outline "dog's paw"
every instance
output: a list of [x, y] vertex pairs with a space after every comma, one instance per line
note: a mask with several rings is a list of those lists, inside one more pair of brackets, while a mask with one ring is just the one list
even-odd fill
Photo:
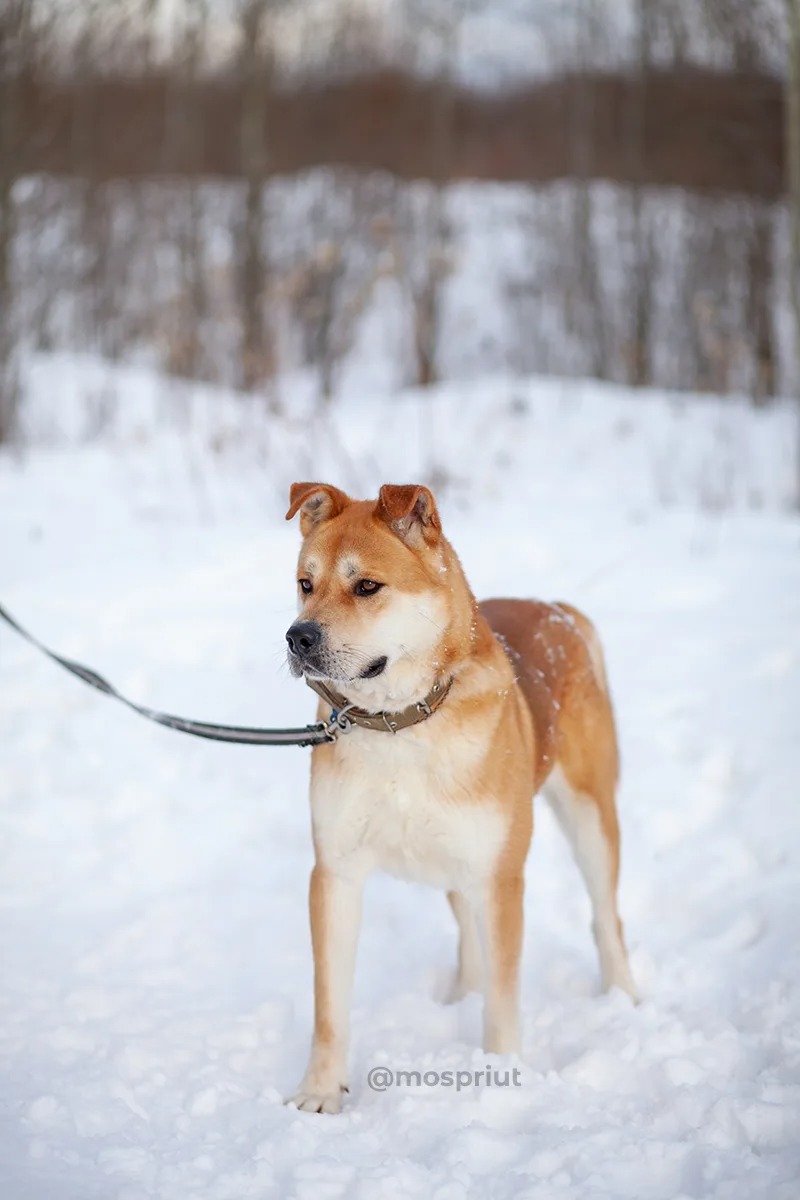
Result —
[[454, 973], [452, 977], [443, 990], [441, 994], [441, 1002], [446, 1005], [452, 1005], [457, 1003], [461, 1000], [468, 994], [468, 990], [465, 986], [458, 973]]
[[450, 973], [442, 983], [435, 988], [435, 998], [445, 1005], [454, 1005], [471, 993], [481, 991], [481, 983], [480, 978], [466, 977], [457, 969]]
[[603, 980], [603, 991], [608, 992], [616, 989], [627, 995], [634, 1006], [638, 1006], [641, 1002], [641, 998], [636, 988], [629, 970], [626, 970]]
[[326, 1081], [307, 1079], [300, 1086], [297, 1092], [284, 1102], [288, 1105], [293, 1105], [300, 1111], [314, 1113], [337, 1114], [341, 1112], [344, 1096], [349, 1090], [345, 1083], [336, 1083], [330, 1084]]

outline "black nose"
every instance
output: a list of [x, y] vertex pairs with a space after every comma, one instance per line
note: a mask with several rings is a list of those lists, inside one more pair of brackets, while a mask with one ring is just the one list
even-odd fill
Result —
[[293, 624], [286, 634], [286, 639], [291, 651], [301, 656], [308, 655], [318, 648], [322, 641], [323, 636], [322, 629], [315, 621], [304, 621]]

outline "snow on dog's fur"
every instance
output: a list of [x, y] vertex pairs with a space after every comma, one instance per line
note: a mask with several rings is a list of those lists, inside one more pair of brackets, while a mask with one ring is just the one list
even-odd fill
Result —
[[381, 869], [446, 890], [459, 928], [459, 955], [450, 993], [453, 1000], [474, 989], [484, 993], [484, 1050], [501, 1054], [519, 1049], [519, 960], [522, 942], [523, 871], [533, 829], [532, 796], [543, 789], [572, 845], [591, 898], [603, 983], [634, 994], [616, 903], [620, 845], [615, 801], [618, 767], [616, 737], [599, 640], [589, 620], [569, 605], [505, 599], [476, 603], [455, 552], [443, 535], [434, 497], [426, 487], [385, 485], [377, 501], [354, 501], [329, 484], [293, 484], [287, 519], [300, 511], [303, 540], [298, 567], [300, 614], [287, 635], [293, 673], [326, 682], [356, 705], [371, 712], [398, 712], [427, 698], [435, 684], [452, 684], [444, 702], [428, 719], [394, 734], [359, 728], [312, 752], [311, 796], [315, 861], [309, 891], [315, 971], [315, 1024], [310, 1063], [293, 1102], [306, 1111], [338, 1112], [347, 1086], [348, 1017], [363, 885], [370, 872]]

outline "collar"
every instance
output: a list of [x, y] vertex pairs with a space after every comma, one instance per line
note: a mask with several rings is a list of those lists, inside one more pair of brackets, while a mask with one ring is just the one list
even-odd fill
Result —
[[354, 724], [370, 730], [394, 733], [427, 720], [441, 705], [448, 694], [453, 682], [452, 676], [446, 683], [437, 680], [424, 699], [397, 712], [386, 711], [371, 713], [350, 703], [346, 698], [331, 687], [321, 681], [306, 679], [305, 683], [332, 707], [330, 727], [336, 727], [339, 733], [346, 733]]

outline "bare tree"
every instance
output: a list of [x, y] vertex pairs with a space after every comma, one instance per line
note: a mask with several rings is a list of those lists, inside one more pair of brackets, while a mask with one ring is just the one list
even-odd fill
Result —
[[604, 25], [596, 0], [578, 0], [576, 11], [574, 59], [575, 65], [572, 78], [569, 144], [571, 174], [575, 182], [571, 194], [571, 218], [565, 246], [565, 273], [564, 288], [566, 321], [589, 355], [588, 370], [595, 377], [604, 378], [610, 375], [610, 346], [609, 315], [603, 292], [598, 253], [594, 238], [593, 141], [592, 115], [593, 105], [591, 71], [604, 51]]
[[[750, 367], [750, 391], [756, 404], [763, 403], [775, 394], [777, 373], [772, 311], [774, 267], [773, 258], [773, 213], [770, 205], [755, 200], [739, 202], [739, 223], [746, 250], [743, 263], [745, 300], [743, 331], [743, 341]], [[777, 10], [773, 0], [706, 0], [708, 19], [713, 32], [725, 47], [734, 70], [746, 74], [768, 69], [772, 50]]]
[[265, 196], [268, 167], [266, 118], [272, 55], [268, 40], [267, 22], [273, 0], [243, 0], [239, 10], [240, 48], [238, 65], [243, 89], [240, 134], [241, 159], [244, 178], [244, 193], [238, 243], [238, 287], [240, 295], [242, 330], [240, 360], [240, 384], [246, 391], [256, 388], [273, 374], [273, 350], [265, 312], [268, 264], [265, 240]]
[[776, 352], [773, 324], [773, 292], [774, 270], [773, 245], [773, 217], [770, 205], [753, 203], [747, 238], [747, 252], [744, 270], [745, 282], [745, 294], [744, 329], [747, 334], [751, 364], [750, 392], [756, 405], [762, 405], [775, 395], [777, 388]]
[[627, 348], [628, 381], [635, 386], [643, 386], [652, 380], [652, 369], [650, 358], [653, 312], [654, 245], [644, 205], [644, 182], [646, 178], [646, 107], [653, 41], [654, 0], [640, 0], [636, 20], [635, 64], [628, 105], [626, 150], [629, 159], [630, 187], [631, 296], [630, 305], [632, 312], [631, 329]]
[[415, 384], [425, 387], [439, 380], [443, 284], [449, 272], [452, 252], [452, 233], [447, 211], [447, 186], [452, 174], [455, 91], [454, 75], [461, 21], [468, 4], [450, 0], [437, 6], [421, 3], [412, 5], [409, 15], [414, 22], [417, 37], [420, 30], [435, 44], [437, 61], [432, 93], [431, 113], [432, 137], [431, 183], [415, 194], [407, 192], [401, 204], [399, 227], [401, 275], [410, 300], [415, 367]]
[[33, 0], [6, 0], [6, 6], [0, 18], [0, 443], [11, 435], [15, 423], [19, 400], [18, 332], [16, 328], [12, 260], [15, 230], [14, 182], [23, 169], [22, 109], [25, 74], [32, 66], [31, 42]]
[[[790, 235], [790, 288], [795, 330], [795, 377], [797, 381], [797, 364], [800, 359], [800, 0], [786, 0], [789, 31], [789, 68], [787, 77], [785, 110], [786, 114], [785, 136], [789, 191]], [[797, 488], [797, 503], [800, 508], [800, 477]], [[800, 398], [800, 380], [798, 382], [798, 398]], [[800, 465], [800, 445], [797, 452]]]
[[207, 377], [211, 374], [204, 334], [210, 308], [203, 231], [203, 213], [202, 184], [199, 177], [203, 154], [202, 114], [197, 105], [202, 78], [208, 22], [208, 0], [184, 0], [183, 8], [175, 14], [175, 46], [167, 79], [165, 126], [163, 153], [164, 170], [179, 179], [180, 203], [173, 206], [174, 240], [178, 256], [178, 293], [173, 313], [172, 327], [168, 332], [168, 364], [171, 372], [192, 378]]
[[83, 299], [83, 337], [102, 352], [112, 353], [114, 340], [112, 331], [119, 314], [109, 290], [112, 260], [110, 241], [113, 217], [109, 190], [99, 178], [97, 134], [97, 86], [102, 67], [102, 42], [104, 21], [119, 16], [119, 0], [113, 0], [109, 8], [104, 10], [104, 0], [87, 0], [75, 15], [78, 22], [72, 53], [71, 72], [74, 85], [69, 163], [78, 181], [80, 196], [75, 237], [81, 249], [81, 292]]

